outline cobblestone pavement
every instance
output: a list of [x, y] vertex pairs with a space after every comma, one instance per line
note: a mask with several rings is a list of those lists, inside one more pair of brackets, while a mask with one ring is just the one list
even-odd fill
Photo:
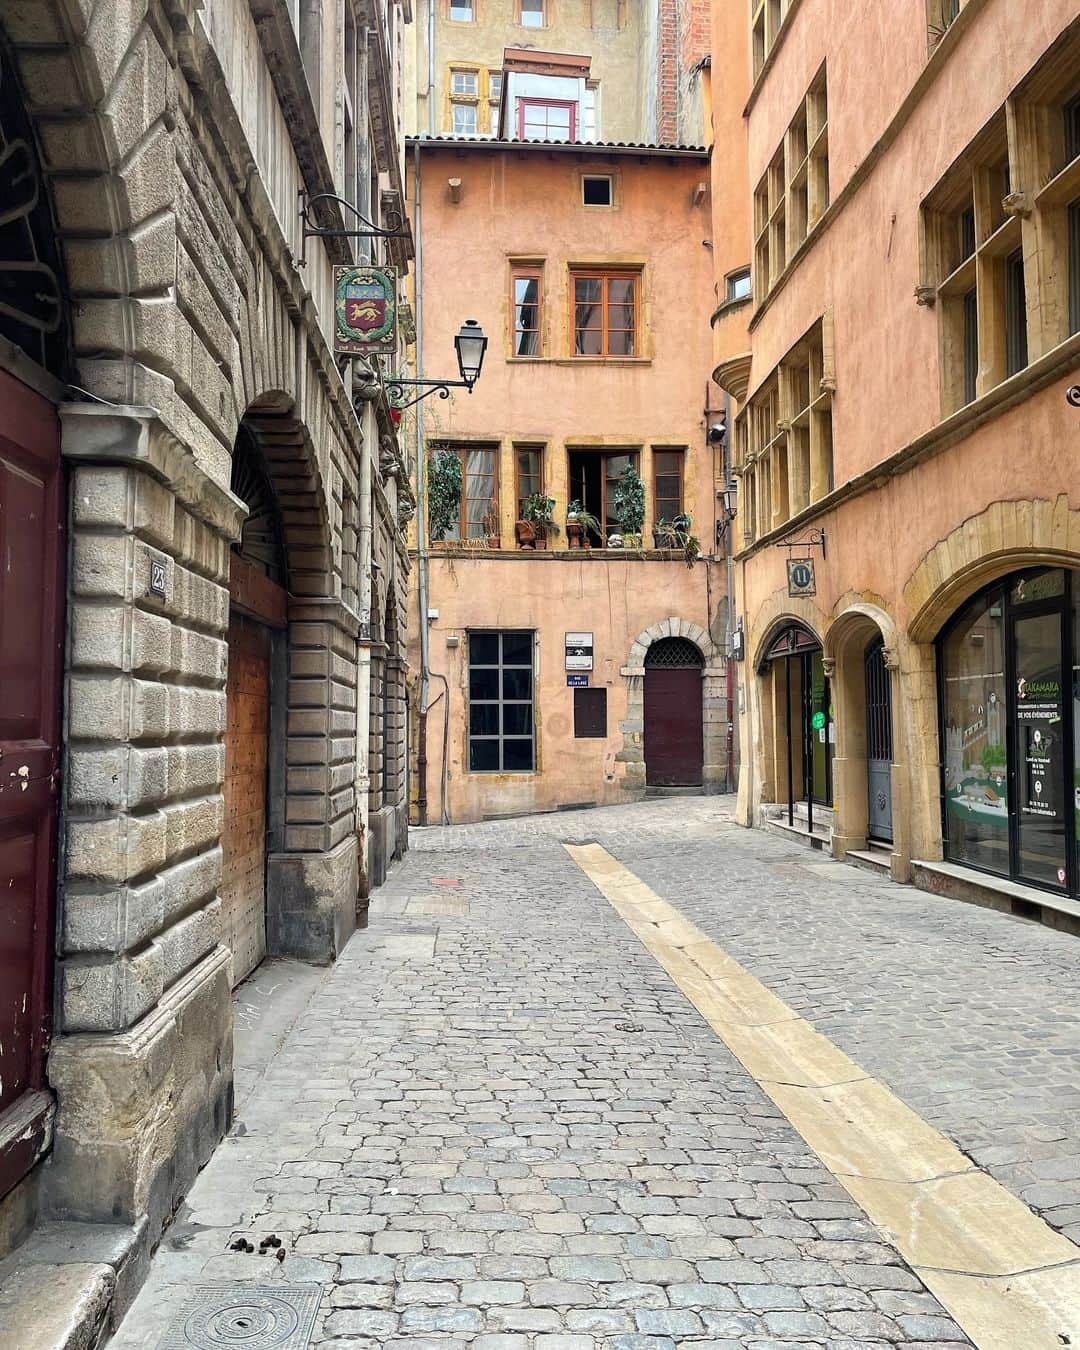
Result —
[[[1003, 1182], [1076, 1237], [1080, 1151], [1076, 938], [878, 880], [769, 834], [735, 828], [727, 798], [676, 800], [412, 833], [412, 850], [378, 895], [370, 923], [320, 984], [181, 1212], [113, 1346], [152, 1347], [194, 1283], [322, 1283], [324, 1302], [312, 1344], [359, 1350], [472, 1346], [473, 1350], [772, 1350], [782, 1347], [949, 1350], [969, 1343], [567, 856], [560, 841], [596, 840]], [[284, 1242], [285, 1260], [257, 1251], [270, 1234]], [[256, 1251], [231, 1250], [243, 1237]]]

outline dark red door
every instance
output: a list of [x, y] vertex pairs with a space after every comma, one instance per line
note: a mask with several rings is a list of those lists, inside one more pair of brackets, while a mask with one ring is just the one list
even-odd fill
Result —
[[62, 490], [58, 422], [52, 405], [0, 370], [0, 1052], [0, 1195], [6, 1193], [33, 1164], [43, 1145], [51, 1099], [45, 1090], [44, 1063], [49, 1020], [55, 863], [61, 652]]
[[702, 676], [700, 668], [646, 668], [644, 679], [644, 724], [646, 780], [648, 786], [694, 786], [703, 784]]

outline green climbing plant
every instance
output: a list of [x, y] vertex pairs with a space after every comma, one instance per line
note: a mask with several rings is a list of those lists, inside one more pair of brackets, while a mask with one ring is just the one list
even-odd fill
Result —
[[433, 542], [441, 541], [458, 521], [462, 494], [462, 472], [460, 456], [456, 452], [443, 450], [434, 452], [429, 461], [427, 478], [429, 539]]

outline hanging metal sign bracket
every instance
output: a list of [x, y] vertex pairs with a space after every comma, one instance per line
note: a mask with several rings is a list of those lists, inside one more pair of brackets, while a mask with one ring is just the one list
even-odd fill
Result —
[[[299, 193], [300, 205], [299, 213], [303, 228], [300, 266], [306, 265], [306, 241], [310, 238], [353, 238], [410, 239], [410, 230], [396, 211], [388, 214], [390, 228], [384, 229], [375, 225], [345, 198], [333, 193], [320, 193], [310, 197], [302, 188]], [[345, 229], [334, 227], [324, 227], [313, 223], [312, 216], [319, 204], [325, 201], [332, 201], [355, 218], [363, 228]]]
[[803, 549], [816, 548], [820, 547], [823, 560], [827, 557], [826, 544], [826, 532], [824, 528], [810, 530], [805, 539], [786, 539], [774, 542], [774, 547], [784, 547], [788, 549], [789, 553], [796, 548]]

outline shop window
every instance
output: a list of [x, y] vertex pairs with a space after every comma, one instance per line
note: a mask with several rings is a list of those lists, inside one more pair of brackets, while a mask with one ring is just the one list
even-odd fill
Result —
[[637, 355], [640, 272], [575, 271], [571, 275], [574, 339], [574, 355], [586, 357], [627, 357]]
[[534, 634], [530, 631], [469, 631], [468, 638], [469, 679], [469, 728], [468, 743], [470, 772], [532, 772], [535, 767], [533, 646]]
[[1034, 885], [1076, 894], [1077, 873], [1073, 797], [1078, 759], [1075, 741], [1065, 734], [1074, 711], [1067, 701], [1076, 654], [1075, 575], [1059, 569], [1040, 570], [1009, 576], [969, 602], [952, 620], [938, 641], [942, 751], [943, 834], [947, 859]]
[[541, 325], [542, 321], [542, 271], [537, 268], [514, 268], [512, 275], [513, 353], [515, 357], [542, 355]]
[[683, 450], [661, 450], [653, 449], [654, 519], [670, 521], [683, 512], [683, 472], [685, 456]]
[[496, 446], [455, 445], [440, 445], [433, 448], [432, 455], [455, 454], [460, 459], [462, 489], [458, 517], [444, 537], [449, 542], [482, 540], [498, 544], [499, 530], [498, 451]]
[[575, 688], [574, 693], [574, 738], [604, 739], [607, 735], [607, 688]]

